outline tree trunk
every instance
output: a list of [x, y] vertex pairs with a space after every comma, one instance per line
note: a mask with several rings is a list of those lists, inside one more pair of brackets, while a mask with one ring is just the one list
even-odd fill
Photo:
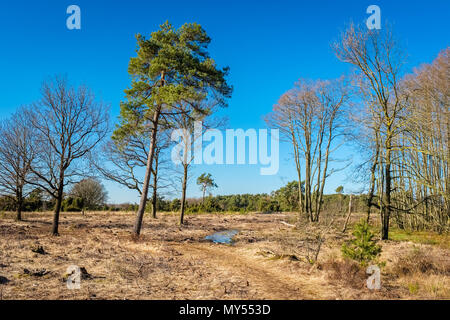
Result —
[[312, 214], [312, 210], [311, 206], [312, 202], [311, 195], [311, 188], [310, 184], [311, 180], [311, 162], [309, 154], [309, 150], [305, 158], [305, 170], [305, 210], [307, 215], [310, 222], [314, 221]]
[[377, 142], [376, 153], [370, 170], [371, 174], [370, 189], [368, 196], [367, 203], [367, 223], [371, 222], [370, 221], [370, 215], [373, 199], [374, 198], [375, 186], [376, 172], [378, 161], [380, 150], [378, 142], [378, 133], [377, 135]]
[[153, 187], [152, 204], [152, 217], [155, 219], [157, 219], [157, 179], [155, 174], [154, 176], [153, 183]]
[[[146, 172], [144, 180], [140, 203], [138, 211], [136, 215], [136, 219], [134, 229], [134, 235], [139, 236], [141, 231], [142, 223], [143, 218], [147, 201], [150, 178], [152, 171], [153, 159], [155, 155], [156, 143], [158, 127], [158, 123], [161, 111], [161, 105], [157, 105], [153, 118], [153, 125], [151, 139], [151, 144], [148, 157], [146, 168]], [[165, 84], [165, 73], [163, 70], [161, 73], [161, 82], [160, 86], [163, 87]]]
[[303, 207], [303, 197], [302, 190], [301, 185], [302, 187], [301, 174], [301, 168], [299, 156], [299, 152], [297, 143], [295, 135], [293, 131], [293, 129], [291, 129], [291, 137], [294, 147], [294, 158], [295, 160], [298, 179], [298, 195], [299, 199], [298, 200], [299, 212], [299, 216], [302, 217], [304, 212]]
[[351, 211], [352, 207], [352, 194], [350, 194], [349, 206], [348, 213], [348, 214], [345, 221], [342, 232], [344, 233], [346, 230], [350, 217], [352, 210]]
[[385, 186], [386, 190], [385, 191], [386, 203], [384, 207], [383, 214], [382, 225], [381, 240], [388, 240], [389, 226], [389, 222], [391, 211], [391, 192], [392, 188], [391, 183], [392, 185], [391, 174], [391, 146], [390, 137], [388, 136], [386, 143], [386, 155], [385, 178], [385, 182], [386, 182]]
[[158, 164], [159, 166], [158, 159], [158, 153], [156, 153], [155, 156], [155, 166], [153, 174], [153, 186], [152, 205], [152, 215], [154, 219], [157, 219], [157, 191], [158, 171]]
[[301, 185], [302, 185], [300, 180], [298, 183], [298, 187], [299, 189], [298, 193], [299, 201], [298, 199], [299, 211], [300, 217], [303, 216], [303, 195]]
[[318, 223], [319, 219], [319, 205], [320, 197], [319, 192], [321, 182], [321, 178], [322, 154], [322, 146], [324, 133], [323, 128], [321, 124], [319, 131], [320, 129], [319, 137], [320, 135], [319, 141], [317, 146], [318, 152], [316, 168], [317, 172], [317, 181], [315, 187], [314, 185], [313, 193], [315, 197], [314, 202], [313, 217], [313, 221]]
[[[316, 216], [316, 221], [319, 222], [320, 215], [322, 208], [322, 207], [324, 188], [326, 182], [328, 167], [328, 163], [329, 159], [331, 142], [332, 138], [332, 127], [333, 129], [332, 123], [333, 123], [330, 119], [329, 130], [329, 138], [327, 143], [326, 152], [322, 177], [320, 189], [318, 196], [318, 202]], [[318, 177], [320, 177], [320, 168], [318, 171]], [[319, 160], [320, 162], [320, 157]]]
[[186, 198], [187, 179], [188, 167], [187, 165], [184, 165], [184, 172], [182, 186], [181, 208], [180, 221], [180, 225], [183, 225], [184, 223], [185, 206]]
[[17, 206], [16, 219], [18, 221], [22, 221], [22, 204], [20, 203], [19, 202]]
[[22, 219], [22, 213], [23, 201], [22, 190], [18, 190], [16, 193], [16, 204], [17, 202], [16, 211], [16, 219], [17, 221], [21, 221]]
[[52, 228], [52, 234], [55, 236], [59, 235], [58, 231], [59, 223], [59, 218], [62, 204], [63, 196], [63, 189], [62, 184], [63, 186], [62, 182], [57, 193], [56, 203], [54, 211], [53, 223]]
[[152, 166], [155, 152], [157, 133], [159, 116], [160, 116], [161, 108], [162, 107], [158, 106], [154, 113], [153, 122], [152, 134], [151, 139], [151, 144], [148, 157], [143, 187], [140, 202], [139, 208], [137, 213], [136, 218], [134, 229], [134, 235], [139, 236], [141, 231], [142, 223], [143, 218], [147, 201], [149, 186], [150, 178], [152, 170]]

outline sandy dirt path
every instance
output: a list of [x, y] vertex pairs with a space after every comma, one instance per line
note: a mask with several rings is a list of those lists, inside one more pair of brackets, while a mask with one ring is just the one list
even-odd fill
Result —
[[[257, 299], [314, 299], [323, 299], [327, 298], [327, 292], [317, 292], [317, 285], [322, 279], [310, 279], [303, 278], [300, 274], [296, 277], [291, 274], [284, 274], [279, 271], [283, 266], [283, 262], [278, 263], [273, 261], [267, 261], [267, 259], [256, 256], [244, 248], [222, 245], [217, 245], [205, 243], [203, 244], [182, 245], [184, 246], [174, 245], [175, 248], [194, 259], [203, 261], [209, 265], [211, 269], [226, 270], [232, 274], [246, 278], [248, 284], [258, 295]], [[314, 295], [310, 294], [314, 285]]]

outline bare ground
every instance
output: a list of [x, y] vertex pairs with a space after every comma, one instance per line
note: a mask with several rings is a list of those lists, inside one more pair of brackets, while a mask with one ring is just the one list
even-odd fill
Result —
[[[367, 274], [342, 260], [339, 249], [343, 241], [350, 237], [349, 232], [341, 234], [342, 219], [316, 226], [301, 223], [295, 228], [290, 226], [295, 220], [295, 214], [197, 215], [187, 216], [187, 225], [181, 228], [177, 225], [178, 215], [161, 213], [156, 220], [146, 216], [141, 237], [137, 240], [130, 236], [135, 215], [131, 213], [89, 213], [85, 216], [75, 213], [62, 214], [59, 237], [50, 236], [52, 213], [27, 213], [23, 222], [14, 222], [12, 214], [0, 217], [0, 299], [450, 299], [450, 253], [447, 234], [441, 237], [441, 246], [390, 241], [382, 243], [383, 248], [382, 289], [377, 291], [367, 289], [365, 283]], [[80, 290], [69, 290], [63, 280], [69, 265], [84, 267], [91, 277], [82, 280]], [[228, 229], [239, 229], [233, 246], [210, 243], [203, 238], [214, 232]], [[424, 261], [424, 268], [412, 269], [407, 259], [410, 252], [419, 252]], [[316, 263], [312, 263], [318, 246], [317, 234], [325, 238]]]

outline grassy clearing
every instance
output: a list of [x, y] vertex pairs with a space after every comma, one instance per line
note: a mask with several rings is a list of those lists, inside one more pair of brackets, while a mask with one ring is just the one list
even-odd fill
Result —
[[429, 231], [412, 231], [404, 230], [396, 228], [391, 228], [389, 234], [391, 240], [396, 241], [409, 241], [414, 243], [421, 244], [435, 245], [443, 248], [450, 249], [450, 234], [440, 234], [435, 232]]

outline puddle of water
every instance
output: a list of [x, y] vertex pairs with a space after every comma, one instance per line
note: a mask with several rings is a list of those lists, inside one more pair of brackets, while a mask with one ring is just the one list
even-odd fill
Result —
[[225, 231], [217, 232], [211, 235], [205, 237], [205, 239], [214, 242], [212, 243], [225, 244], [230, 244], [234, 243], [232, 238], [240, 231], [234, 230], [227, 230]]

